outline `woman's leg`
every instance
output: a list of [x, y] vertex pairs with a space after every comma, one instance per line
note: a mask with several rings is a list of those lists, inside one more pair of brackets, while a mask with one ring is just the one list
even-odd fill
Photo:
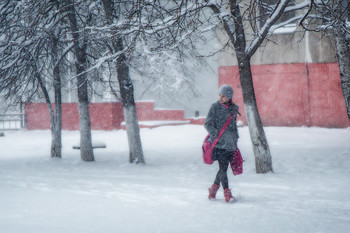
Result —
[[231, 151], [222, 150], [218, 149], [214, 150], [214, 152], [219, 164], [219, 170], [216, 176], [213, 186], [219, 187], [220, 183], [222, 184], [224, 191], [225, 201], [229, 203], [230, 202], [235, 200], [231, 193], [231, 191], [228, 187], [228, 181], [227, 172], [229, 164], [232, 159], [233, 155], [233, 152]]
[[220, 183], [222, 184], [223, 188], [224, 189], [228, 188], [228, 180], [227, 173], [229, 162], [226, 160], [220, 160], [220, 159], [218, 160], [219, 166], [219, 170], [216, 176], [216, 178], [214, 182], [216, 185], [220, 185]]

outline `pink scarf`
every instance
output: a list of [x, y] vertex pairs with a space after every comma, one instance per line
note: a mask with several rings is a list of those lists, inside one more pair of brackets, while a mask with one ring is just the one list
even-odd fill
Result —
[[229, 109], [229, 106], [228, 106], [223, 103], [220, 103], [227, 109]]

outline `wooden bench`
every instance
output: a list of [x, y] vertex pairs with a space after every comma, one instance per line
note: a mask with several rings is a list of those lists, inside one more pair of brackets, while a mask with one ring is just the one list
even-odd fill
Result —
[[[93, 149], [98, 148], [106, 148], [106, 143], [102, 142], [92, 142], [92, 147]], [[71, 148], [76, 149], [80, 149], [80, 144], [76, 144]]]

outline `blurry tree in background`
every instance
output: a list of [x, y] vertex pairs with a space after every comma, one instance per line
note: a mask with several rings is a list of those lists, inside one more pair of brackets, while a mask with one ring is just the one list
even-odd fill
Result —
[[331, 0], [310, 0], [310, 7], [300, 23], [306, 30], [319, 32], [324, 31], [331, 33], [335, 39], [337, 56], [340, 74], [342, 90], [346, 105], [348, 117], [350, 121], [350, 4], [348, 0], [341, 0], [337, 1]]
[[[195, 85], [191, 80], [191, 76], [192, 72], [185, 68], [189, 65], [185, 64], [184, 57], [190, 53], [179, 47], [184, 48], [187, 41], [183, 39], [180, 44], [176, 34], [181, 30], [188, 30], [180, 27], [177, 21], [177, 15], [170, 12], [168, 6], [171, 1], [156, 1], [152, 2], [146, 1], [128, 1], [122, 2], [107, 0], [103, 0], [102, 3], [95, 3], [96, 8], [103, 14], [99, 14], [100, 19], [96, 21], [94, 25], [86, 28], [89, 32], [92, 41], [94, 45], [94, 60], [89, 69], [89, 70], [96, 69], [100, 72], [107, 72], [106, 63], [109, 68], [110, 77], [115, 71], [119, 86], [119, 92], [115, 90], [114, 84], [109, 85], [112, 91], [121, 102], [122, 100], [130, 152], [129, 162], [145, 163], [143, 154], [134, 97], [134, 88], [131, 73], [141, 77], [141, 81], [149, 87], [153, 86], [158, 92], [162, 92], [162, 88], [168, 91], [180, 92], [186, 89], [195, 89]], [[197, 50], [191, 49], [192, 54]]]
[[[59, 40], [62, 30], [57, 26], [60, 25], [59, 15], [53, 13], [51, 9], [57, 9], [58, 6], [49, 1], [0, 1], [0, 21], [1, 25], [0, 30], [0, 92], [4, 98], [14, 103], [30, 102], [38, 95], [43, 95], [48, 107], [50, 116], [50, 125], [52, 136], [51, 153], [51, 157], [61, 158], [61, 150], [62, 146], [61, 137], [62, 120], [61, 109], [61, 82], [60, 65], [62, 60], [65, 55], [62, 51], [64, 50]], [[55, 104], [55, 111], [53, 110], [49, 94], [49, 90], [54, 84]]]
[[[111, 33], [112, 35], [109, 41], [107, 39], [106, 43], [110, 45], [109, 50], [110, 54], [117, 54], [114, 61], [116, 68], [121, 98], [123, 104], [124, 120], [125, 118], [129, 147], [129, 162], [145, 163], [142, 147], [137, 115], [134, 97], [134, 88], [130, 76], [128, 60], [126, 55], [127, 51], [127, 48], [124, 44], [124, 40], [123, 29], [125, 25], [121, 28], [111, 28]], [[102, 0], [105, 15], [107, 23], [107, 27], [112, 27], [123, 19], [124, 20], [123, 24], [132, 24], [127, 20], [132, 18], [132, 21], [137, 22], [137, 20], [133, 20], [132, 15], [136, 14], [141, 11], [140, 6], [136, 1], [128, 4], [127, 2], [123, 3], [115, 3], [111, 0]]]
[[76, 3], [72, 0], [65, 0], [61, 7], [61, 13], [66, 14], [70, 25], [70, 33], [69, 37], [74, 44], [73, 49], [75, 57], [74, 61], [77, 81], [78, 101], [80, 128], [80, 147], [81, 159], [85, 161], [94, 161], [94, 158], [91, 135], [91, 123], [89, 109], [88, 84], [88, 75], [87, 71], [88, 67], [88, 56], [87, 51], [89, 38], [89, 34], [85, 32], [85, 27], [89, 26], [93, 23], [91, 10], [89, 1]]

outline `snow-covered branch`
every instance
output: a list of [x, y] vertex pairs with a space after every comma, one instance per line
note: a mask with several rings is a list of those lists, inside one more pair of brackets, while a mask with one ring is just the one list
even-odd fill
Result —
[[265, 38], [268, 33], [269, 33], [270, 29], [283, 13], [289, 2], [289, 0], [280, 0], [276, 7], [274, 9], [271, 15], [269, 16], [264, 24], [258, 32], [255, 39], [252, 42], [248, 48], [246, 48], [246, 53], [249, 57], [252, 56], [259, 47]]
[[54, 69], [58, 66], [59, 66], [61, 62], [72, 49], [74, 45], [72, 42], [71, 44], [70, 44], [63, 50], [61, 55], [58, 59], [56, 63], [54, 65]]
[[310, 1], [307, 1], [300, 3], [297, 4], [292, 6], [287, 6], [284, 11], [284, 13], [291, 12], [304, 9], [307, 7], [310, 7], [311, 3], [312, 5], [313, 0], [308, 0]]
[[275, 30], [279, 28], [281, 28], [292, 23], [294, 23], [301, 19], [303, 17], [302, 15], [298, 15], [298, 16], [293, 17], [289, 19], [278, 24], [274, 24], [274, 25], [270, 27], [269, 32], [270, 33], [271, 33]]

